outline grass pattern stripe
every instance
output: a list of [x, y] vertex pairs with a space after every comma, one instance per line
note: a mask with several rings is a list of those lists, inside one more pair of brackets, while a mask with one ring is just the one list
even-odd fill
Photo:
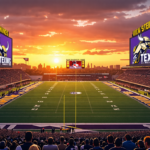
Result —
[[88, 101], [88, 102], [90, 106], [91, 111], [93, 114], [93, 111], [89, 98], [85, 88], [82, 82], [81, 83], [82, 85], [86, 94]]
[[66, 85], [65, 85], [61, 96], [56, 109], [55, 113], [57, 113], [58, 108], [63, 95], [66, 87], [67, 86], [67, 82]]

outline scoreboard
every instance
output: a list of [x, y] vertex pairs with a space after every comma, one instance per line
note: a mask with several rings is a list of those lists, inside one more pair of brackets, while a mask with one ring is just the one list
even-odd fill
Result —
[[67, 59], [66, 62], [66, 68], [71, 69], [84, 69], [85, 67], [85, 59]]

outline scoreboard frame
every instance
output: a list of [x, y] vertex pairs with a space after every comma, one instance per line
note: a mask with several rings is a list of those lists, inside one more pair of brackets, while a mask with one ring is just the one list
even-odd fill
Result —
[[[85, 59], [66, 59], [66, 68], [69, 69], [85, 69]], [[73, 62], [77, 62], [75, 63], [80, 66], [77, 67], [74, 67], [70, 64], [73, 64]]]

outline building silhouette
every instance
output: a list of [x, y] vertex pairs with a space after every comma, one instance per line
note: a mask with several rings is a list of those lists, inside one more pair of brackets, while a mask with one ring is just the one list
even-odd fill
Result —
[[87, 68], [90, 68], [90, 66], [88, 62]]
[[114, 68], [118, 70], [120, 70], [120, 65], [114, 65]]
[[40, 63], [38, 66], [39, 71], [40, 70], [42, 70], [42, 65]]
[[113, 69], [113, 65], [110, 65], [110, 69], [112, 70]]
[[29, 65], [21, 63], [18, 64], [16, 63], [13, 64], [13, 69], [23, 69], [21, 70], [31, 69], [31, 65]]
[[36, 66], [32, 66], [32, 69], [35, 70], [38, 68]]
[[49, 70], [50, 70], [50, 66], [46, 66], [46, 69]]

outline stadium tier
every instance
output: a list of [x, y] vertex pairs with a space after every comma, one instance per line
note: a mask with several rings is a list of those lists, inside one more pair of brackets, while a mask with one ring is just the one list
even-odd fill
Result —
[[137, 68], [139, 69], [134, 68], [136, 69], [129, 69], [125, 71], [117, 77], [116, 82], [117, 83], [120, 85], [128, 87], [134, 89], [138, 90], [142, 90], [146, 89], [149, 90], [150, 88], [150, 69], [140, 68], [142, 69]]
[[28, 74], [23, 71], [20, 69], [1, 69], [0, 72], [0, 89], [2, 89], [6, 88], [6, 86], [8, 87], [10, 85], [16, 85], [20, 83], [21, 82], [26, 82], [31, 80]]

